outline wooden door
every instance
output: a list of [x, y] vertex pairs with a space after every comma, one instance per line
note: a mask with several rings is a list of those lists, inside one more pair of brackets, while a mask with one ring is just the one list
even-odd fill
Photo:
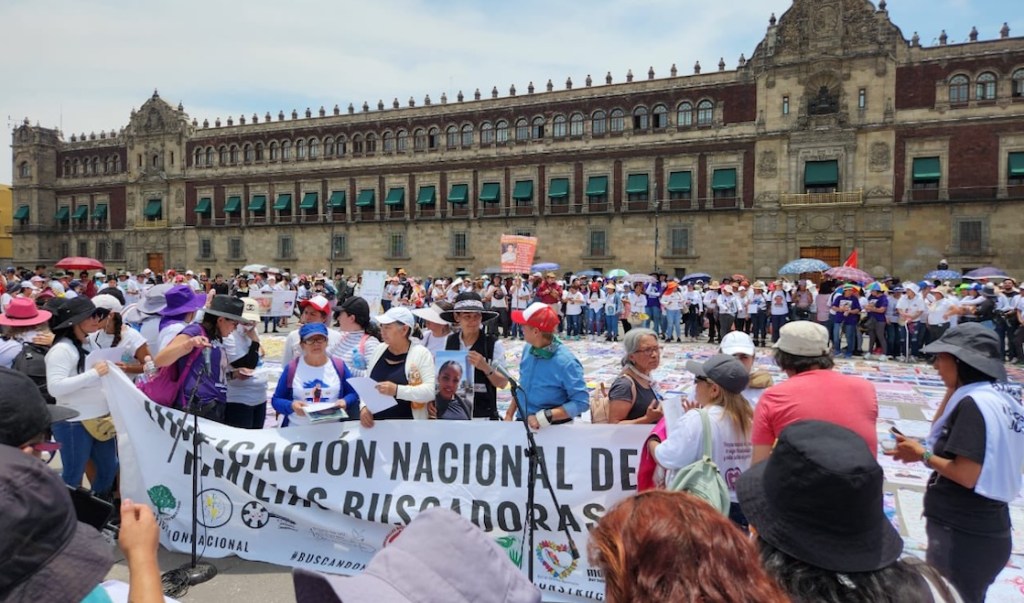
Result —
[[164, 262], [164, 258], [162, 253], [147, 253], [147, 267], [155, 273], [161, 274], [165, 271]]

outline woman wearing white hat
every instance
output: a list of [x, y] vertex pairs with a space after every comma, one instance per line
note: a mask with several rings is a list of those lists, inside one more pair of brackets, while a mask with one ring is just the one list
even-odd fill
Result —
[[108, 311], [99, 321], [100, 329], [88, 335], [92, 349], [110, 349], [117, 348], [122, 350], [121, 361], [116, 363], [126, 374], [137, 375], [143, 373], [143, 367], [150, 355], [148, 344], [145, 339], [138, 331], [123, 323], [122, 315], [123, 305], [111, 295], [101, 294], [92, 298], [93, 304], [99, 309], [104, 309]]
[[422, 344], [436, 356], [436, 352], [444, 350], [447, 338], [452, 332], [450, 323], [443, 319], [441, 314], [452, 309], [452, 304], [444, 300], [440, 300], [428, 307], [412, 310], [413, 314], [424, 321], [427, 331], [421, 338]]

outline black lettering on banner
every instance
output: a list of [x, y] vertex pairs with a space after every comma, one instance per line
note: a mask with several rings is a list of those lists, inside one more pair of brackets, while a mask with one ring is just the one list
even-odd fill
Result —
[[374, 460], [376, 457], [376, 441], [367, 442], [361, 439], [356, 441], [352, 477], [359, 477], [363, 474], [368, 479], [373, 477]]
[[395, 504], [396, 513], [403, 524], [407, 524], [411, 522], [412, 519], [407, 510], [410, 507], [414, 507], [416, 502], [414, 497], [410, 495], [403, 495], [398, 498]]
[[595, 503], [589, 503], [584, 505], [582, 513], [584, 517], [591, 521], [587, 521], [585, 525], [588, 530], [593, 528], [604, 514], [606, 510], [603, 505]]
[[309, 462], [311, 474], [318, 474], [320, 471], [320, 453], [323, 442], [321, 441], [317, 441], [313, 444], [312, 455]]
[[591, 489], [595, 492], [611, 490], [613, 484], [613, 457], [610, 450], [598, 448], [591, 449]]
[[421, 503], [420, 507], [420, 511], [423, 511], [429, 508], [434, 507], [440, 507], [440, 502], [437, 498], [433, 497], [425, 497]]
[[327, 493], [325, 489], [318, 487], [310, 488], [308, 495], [309, 502], [326, 511], [328, 507], [319, 502], [327, 498]]
[[451, 502], [450, 509], [453, 512], [461, 515], [461, 500], [457, 498], [453, 498]]
[[523, 465], [525, 457], [521, 446], [515, 446], [510, 448], [505, 446], [502, 450], [502, 474], [503, 478], [502, 487], [509, 487], [510, 483], [509, 477], [516, 488], [522, 487], [523, 477]]
[[472, 500], [471, 521], [483, 530], [489, 532], [493, 530], [493, 524], [490, 509], [490, 505], [484, 501], [476, 500]]
[[559, 525], [558, 530], [563, 531], [568, 527], [574, 531], [580, 532], [581, 528], [575, 518], [571, 508], [567, 505], [561, 505], [559, 511]]
[[448, 442], [442, 443], [439, 450], [438, 473], [439, 480], [443, 484], [453, 484], [457, 480], [458, 468], [458, 450], [455, 444]]
[[272, 472], [277, 471], [277, 464], [275, 456], [276, 450], [276, 445], [274, 442], [270, 442], [258, 453], [253, 468], [256, 471], [268, 471]]
[[293, 442], [285, 446], [282, 457], [282, 469], [289, 473], [298, 473], [302, 471], [304, 467], [304, 457], [300, 454], [305, 452], [307, 447], [306, 442]]
[[401, 481], [408, 481], [409, 477], [409, 472], [411, 452], [411, 444], [408, 442], [393, 442], [393, 457], [391, 477], [391, 481], [398, 481], [400, 476]]
[[240, 460], [238, 454], [241, 449], [244, 448], [248, 451], [252, 451], [256, 446], [254, 442], [246, 441], [240, 441], [231, 446], [229, 450], [228, 455], [232, 462], [239, 465], [245, 465], [249, 457], [248, 453], [244, 454], [241, 458], [245, 460]]
[[566, 451], [564, 447], [560, 446], [556, 448], [556, 477], [557, 483], [555, 487], [560, 490], [572, 490], [574, 489], [573, 485], [565, 482], [566, 472], [566, 464], [565, 457]]
[[496, 516], [499, 528], [503, 531], [509, 533], [517, 532], [522, 530], [521, 509], [519, 505], [508, 501], [504, 501], [498, 504]]
[[361, 493], [352, 491], [347, 491], [345, 497], [343, 504], [342, 513], [361, 520], [363, 517], [360, 509], [364, 502], [364, 497]]
[[638, 449], [622, 448], [620, 451], [620, 473], [621, 486], [623, 490], [634, 490], [638, 487], [634, 478], [637, 471], [637, 465], [632, 461], [639, 453]]
[[341, 440], [334, 440], [327, 443], [326, 458], [326, 465], [325, 469], [328, 474], [332, 476], [338, 476], [342, 475], [346, 472], [348, 461], [348, 442]]
[[468, 485], [470, 479], [471, 471], [470, 462], [471, 464], [472, 455], [471, 444], [467, 443], [463, 445], [462, 464], [462, 485]]
[[494, 483], [496, 476], [496, 458], [497, 454], [495, 448], [491, 445], [487, 444], [483, 444], [477, 448], [476, 461], [476, 480], [479, 485], [484, 486], [490, 486]]
[[434, 479], [429, 444], [423, 443], [420, 448], [419, 456], [415, 475], [412, 481], [419, 482], [424, 482], [433, 483]]
[[551, 531], [550, 527], [547, 524], [547, 511], [544, 506], [535, 504], [533, 507], [533, 515], [536, 529], [540, 530]]

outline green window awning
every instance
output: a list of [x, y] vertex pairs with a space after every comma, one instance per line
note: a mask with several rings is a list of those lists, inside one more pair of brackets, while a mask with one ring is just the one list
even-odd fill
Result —
[[630, 174], [628, 177], [626, 191], [627, 194], [646, 194], [649, 190], [648, 174]]
[[736, 188], [736, 171], [733, 167], [726, 169], [718, 169], [713, 171], [712, 186], [712, 190], [727, 190]]
[[241, 206], [241, 196], [232, 196], [227, 198], [224, 208], [224, 214], [232, 214], [240, 212]]
[[692, 188], [692, 176], [690, 171], [682, 171], [680, 172], [671, 172], [669, 178], [667, 188], [668, 192], [690, 192]]
[[205, 197], [199, 199], [195, 209], [195, 214], [210, 214], [212, 206], [211, 198]]
[[100, 203], [96, 205], [96, 206], [92, 216], [94, 220], [104, 220], [107, 218], [108, 210], [108, 205], [105, 203]]
[[394, 187], [389, 189], [388, 193], [385, 199], [385, 205], [390, 206], [401, 206], [404, 202], [404, 187]]
[[563, 199], [568, 197], [569, 191], [569, 178], [553, 178], [550, 182], [548, 197], [552, 199]]
[[603, 196], [607, 196], [608, 182], [608, 176], [591, 176], [588, 180], [586, 191], [586, 196], [590, 197]]
[[85, 205], [77, 206], [73, 215], [73, 219], [80, 221], [88, 219], [89, 207]]
[[924, 182], [939, 181], [941, 178], [941, 165], [939, 157], [929, 157], [925, 158], [915, 158], [913, 161], [913, 180], [919, 182]]
[[279, 194], [272, 208], [276, 211], [282, 211], [291, 209], [292, 201], [292, 194]]
[[68, 206], [63, 206], [58, 209], [55, 215], [55, 219], [58, 221], [68, 221], [70, 214], [70, 210]]
[[839, 181], [838, 163], [835, 159], [828, 161], [808, 161], [805, 166], [805, 186], [837, 186]]
[[1015, 152], [1009, 154], [1008, 165], [1008, 175], [1011, 177], [1024, 177], [1024, 152]]
[[375, 191], [372, 189], [361, 189], [356, 200], [356, 206], [361, 207], [372, 207], [375, 203]]
[[332, 192], [328, 200], [328, 206], [331, 208], [344, 208], [346, 203], [346, 191], [332, 191]]
[[309, 210], [316, 209], [318, 205], [318, 193], [314, 192], [306, 192], [303, 196], [300, 206], [300, 210]]
[[528, 200], [532, 199], [533, 193], [533, 180], [523, 180], [516, 182], [513, 190], [512, 197], [515, 200]]
[[421, 186], [418, 193], [417, 202], [418, 205], [434, 205], [436, 202], [436, 186]]
[[20, 205], [14, 215], [13, 219], [18, 220], [27, 220], [29, 217], [29, 205]]
[[147, 201], [144, 213], [145, 217], [150, 218], [159, 218], [162, 214], [162, 199], [151, 199]]
[[468, 202], [468, 184], [454, 184], [451, 188], [448, 198], [448, 202], [454, 204], [464, 204]]
[[495, 203], [500, 201], [500, 183], [484, 183], [484, 184], [480, 193], [480, 201], [491, 203]]
[[247, 209], [251, 212], [261, 212], [266, 210], [267, 199], [266, 195], [254, 195], [251, 199]]

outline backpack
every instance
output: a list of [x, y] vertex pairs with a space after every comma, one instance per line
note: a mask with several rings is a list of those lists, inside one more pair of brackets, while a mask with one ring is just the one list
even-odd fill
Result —
[[41, 346], [31, 342], [24, 342], [21, 350], [15, 358], [11, 369], [26, 375], [33, 381], [48, 404], [56, 404], [55, 399], [49, 394], [47, 385], [45, 356], [50, 347]]
[[667, 489], [673, 491], [683, 491], [699, 497], [710, 504], [724, 515], [728, 515], [731, 502], [728, 487], [717, 466], [712, 459], [712, 448], [710, 422], [706, 409], [700, 408], [699, 412], [701, 417], [703, 429], [703, 457], [694, 462], [680, 469]]
[[[590, 404], [591, 424], [606, 424], [610, 422], [610, 402], [607, 389], [603, 383], [601, 383], [591, 394]], [[626, 376], [630, 380], [633, 403], [635, 404], [637, 395], [636, 384], [634, 380], [630, 377]]]
[[184, 379], [189, 373], [193, 364], [202, 352], [202, 348], [197, 348], [190, 353], [182, 371], [178, 370], [177, 361], [160, 368], [157, 373], [151, 379], [136, 382], [137, 387], [152, 401], [162, 406], [175, 407], [173, 406], [183, 407], [184, 395], [183, 391]]

